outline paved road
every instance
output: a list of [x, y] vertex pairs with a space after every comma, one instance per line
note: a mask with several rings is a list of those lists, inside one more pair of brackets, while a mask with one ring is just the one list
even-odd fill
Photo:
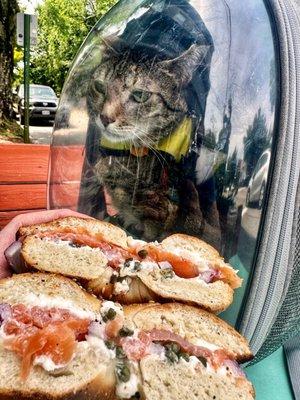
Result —
[[32, 143], [39, 144], [50, 144], [52, 133], [53, 128], [53, 124], [51, 123], [42, 122], [38, 122], [33, 125], [30, 125], [29, 130], [30, 139]]

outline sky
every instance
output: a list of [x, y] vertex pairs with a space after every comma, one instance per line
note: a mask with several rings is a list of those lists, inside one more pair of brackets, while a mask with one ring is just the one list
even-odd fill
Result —
[[30, 14], [34, 14], [34, 11], [37, 5], [43, 2], [43, 0], [19, 0], [18, 2], [21, 7], [25, 6], [26, 7], [25, 12]]

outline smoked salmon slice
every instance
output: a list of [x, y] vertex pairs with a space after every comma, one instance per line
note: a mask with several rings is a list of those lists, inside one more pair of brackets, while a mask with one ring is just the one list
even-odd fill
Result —
[[28, 376], [33, 362], [36, 357], [43, 355], [49, 357], [57, 365], [66, 365], [72, 358], [78, 341], [83, 339], [87, 333], [90, 323], [89, 319], [80, 319], [73, 315], [67, 310], [54, 308], [48, 309], [37, 307], [30, 308], [23, 305], [14, 305], [11, 309], [11, 315], [3, 324], [4, 333], [9, 336], [4, 340], [3, 344], [6, 349], [16, 352], [21, 358], [21, 377], [24, 381]]
[[148, 257], [152, 260], [156, 262], [164, 262], [166, 261], [170, 263], [175, 274], [180, 277], [185, 278], [193, 278], [199, 276], [199, 271], [197, 267], [193, 262], [182, 257], [167, 251], [161, 247], [149, 244], [151, 245], [144, 246], [143, 249], [148, 253]]
[[131, 360], [138, 361], [150, 353], [150, 346], [152, 342], [167, 343], [175, 343], [179, 345], [180, 349], [187, 353], [189, 355], [204, 358], [209, 361], [214, 368], [217, 369], [227, 362], [234, 361], [234, 356], [223, 349], [220, 349], [213, 351], [201, 346], [194, 345], [189, 342], [180, 336], [170, 331], [161, 329], [154, 329], [150, 331], [143, 331], [139, 332], [138, 337], [130, 338], [132, 337], [120, 338], [119, 343], [123, 349], [126, 355]]
[[[108, 266], [117, 269], [128, 260], [137, 260], [141, 261], [145, 258], [150, 261], [158, 263], [163, 262], [167, 262], [171, 265], [175, 275], [182, 278], [189, 279], [200, 276], [207, 283], [211, 283], [220, 280], [228, 284], [234, 289], [239, 288], [242, 283], [242, 279], [238, 277], [235, 271], [224, 263], [224, 265], [210, 263], [212, 264], [209, 270], [201, 273], [195, 263], [188, 259], [168, 251], [163, 248], [159, 245], [149, 244], [126, 249], [122, 247], [107, 241], [103, 235], [99, 234], [94, 237], [89, 234], [83, 229], [75, 231], [68, 228], [58, 229], [55, 233], [51, 232], [39, 233], [39, 237], [57, 238], [61, 240], [69, 241], [79, 246], [88, 246], [92, 248], [99, 248], [108, 259]], [[142, 249], [146, 257], [139, 256]]]

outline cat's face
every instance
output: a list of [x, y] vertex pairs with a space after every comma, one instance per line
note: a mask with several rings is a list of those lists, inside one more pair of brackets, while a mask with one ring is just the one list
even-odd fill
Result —
[[170, 134], [183, 119], [187, 112], [187, 107], [184, 95], [184, 89], [192, 78], [193, 73], [203, 58], [203, 46], [193, 45], [184, 55], [174, 60], [159, 62], [155, 61], [133, 62], [128, 53], [122, 56], [107, 54], [100, 66], [95, 72], [89, 89], [88, 100], [88, 108], [90, 114], [100, 128], [103, 135], [112, 142], [128, 142], [134, 145], [150, 147], [154, 145], [162, 138]]

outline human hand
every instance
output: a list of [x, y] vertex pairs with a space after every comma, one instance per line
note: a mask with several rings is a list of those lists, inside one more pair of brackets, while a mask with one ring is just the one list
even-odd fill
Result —
[[41, 211], [29, 213], [21, 214], [12, 219], [3, 229], [0, 233], [0, 279], [10, 275], [9, 269], [4, 253], [7, 248], [16, 240], [16, 234], [19, 228], [23, 226], [48, 222], [53, 220], [59, 218], [70, 216], [76, 216], [81, 217], [88, 218], [88, 216], [68, 209], [60, 209], [54, 210]]

